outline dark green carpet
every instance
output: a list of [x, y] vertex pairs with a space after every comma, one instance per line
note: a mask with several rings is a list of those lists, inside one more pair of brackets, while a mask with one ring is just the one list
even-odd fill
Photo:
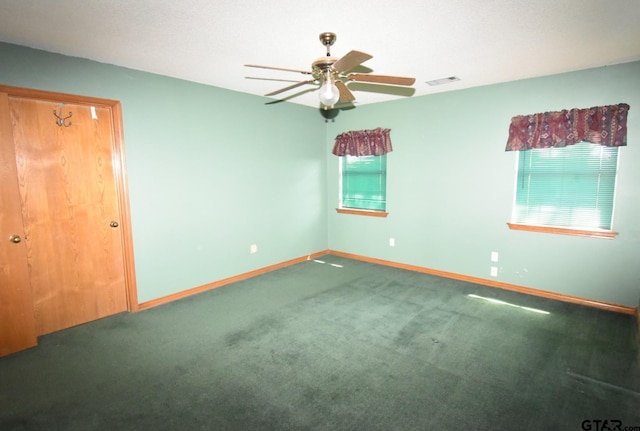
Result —
[[[624, 426], [640, 426], [640, 371], [634, 317], [332, 256], [325, 256], [325, 264], [309, 261], [143, 312], [120, 315], [42, 337], [37, 348], [0, 359], [0, 430], [9, 430], [570, 430], [581, 430], [584, 420], [620, 420]], [[547, 311], [545, 314], [469, 296], [471, 294]]]

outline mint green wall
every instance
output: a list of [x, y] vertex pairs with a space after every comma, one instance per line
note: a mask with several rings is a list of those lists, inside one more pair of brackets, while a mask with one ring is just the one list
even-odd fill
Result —
[[[328, 127], [327, 140], [329, 245], [330, 249], [555, 292], [635, 307], [639, 305], [640, 291], [640, 168], [640, 62], [625, 64], [364, 106], [340, 114]], [[620, 150], [619, 174], [613, 227], [620, 235], [612, 240], [516, 231], [509, 230], [506, 224], [509, 220], [513, 198], [516, 152], [504, 152], [511, 117], [515, 115], [622, 103], [631, 104], [628, 120], [628, 146]], [[334, 211], [338, 200], [338, 160], [329, 153], [336, 135], [344, 131], [377, 127], [390, 128], [394, 150], [388, 157], [388, 219], [338, 214]], [[490, 258], [491, 251], [499, 251], [499, 263], [493, 265]], [[489, 277], [491, 265], [499, 266], [498, 278]], [[395, 238], [396, 247], [389, 247], [389, 237]]]
[[[114, 99], [122, 102], [139, 300], [143, 302], [325, 249], [330, 249], [489, 279], [490, 251], [500, 252], [498, 281], [636, 307], [640, 299], [640, 228], [635, 216], [640, 208], [640, 62], [364, 106], [339, 113], [334, 122], [325, 123], [316, 109], [285, 103], [266, 105], [264, 98], [99, 63], [0, 43], [0, 84]], [[513, 115], [624, 102], [630, 103], [628, 145], [621, 152], [614, 227], [621, 235], [611, 240], [511, 231], [506, 227], [511, 211], [516, 153], [504, 153], [509, 121]], [[335, 214], [338, 197], [337, 158], [329, 154], [335, 136], [342, 131], [376, 127], [390, 127], [395, 151], [389, 155], [389, 218], [383, 219]], [[249, 254], [249, 244], [258, 244], [258, 254]], [[390, 236], [396, 239], [396, 247], [388, 246]]]
[[[264, 105], [268, 99], [71, 57], [0, 43], [0, 84], [120, 100], [122, 104], [139, 302], [143, 302], [322, 250], [327, 249], [326, 207], [325, 122], [317, 110], [287, 103]], [[256, 254], [249, 253], [251, 243], [259, 246]]]

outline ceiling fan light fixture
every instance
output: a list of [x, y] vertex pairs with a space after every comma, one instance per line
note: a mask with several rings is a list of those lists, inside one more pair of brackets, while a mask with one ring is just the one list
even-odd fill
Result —
[[[319, 94], [319, 99], [321, 106], [325, 111], [334, 108], [336, 103], [345, 104], [352, 103], [356, 99], [346, 84], [353, 81], [384, 85], [411, 86], [415, 83], [415, 78], [395, 76], [377, 75], [366, 73], [348, 73], [372, 57], [371, 55], [360, 51], [352, 50], [340, 58], [332, 57], [330, 53], [330, 47], [336, 40], [336, 33], [326, 32], [320, 34], [320, 41], [327, 48], [326, 56], [316, 59], [311, 65], [311, 71], [253, 64], [246, 64], [244, 66], [301, 73], [306, 75], [310, 75], [311, 79], [295, 82], [291, 85], [276, 90], [264, 95], [271, 96], [292, 90], [306, 84], [312, 84], [317, 88], [320, 83]], [[458, 78], [450, 77], [449, 80]]]
[[325, 79], [320, 89], [319, 97], [321, 104], [325, 106], [330, 107], [336, 104], [340, 98], [340, 94], [339, 90], [331, 78], [328, 79]]

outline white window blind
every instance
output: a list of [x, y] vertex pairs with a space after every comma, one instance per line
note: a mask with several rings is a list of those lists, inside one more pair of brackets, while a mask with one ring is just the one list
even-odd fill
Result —
[[519, 152], [515, 201], [512, 214], [512, 223], [540, 226], [548, 226], [581, 229], [612, 229], [615, 190], [618, 162], [618, 147], [610, 147], [584, 142], [560, 148], [535, 149]]

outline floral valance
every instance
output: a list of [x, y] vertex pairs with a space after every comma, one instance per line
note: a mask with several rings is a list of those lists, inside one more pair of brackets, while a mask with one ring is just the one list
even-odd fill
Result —
[[332, 153], [338, 156], [352, 155], [353, 156], [367, 156], [369, 155], [380, 156], [392, 151], [392, 147], [390, 137], [390, 129], [377, 128], [372, 130], [349, 131], [339, 134], [336, 138]]
[[575, 109], [518, 116], [512, 118], [509, 130], [509, 136], [505, 151], [516, 151], [572, 145], [582, 141], [608, 146], [627, 146], [627, 115], [630, 108], [628, 104], [619, 104], [607, 106], [594, 107], [586, 109]]

